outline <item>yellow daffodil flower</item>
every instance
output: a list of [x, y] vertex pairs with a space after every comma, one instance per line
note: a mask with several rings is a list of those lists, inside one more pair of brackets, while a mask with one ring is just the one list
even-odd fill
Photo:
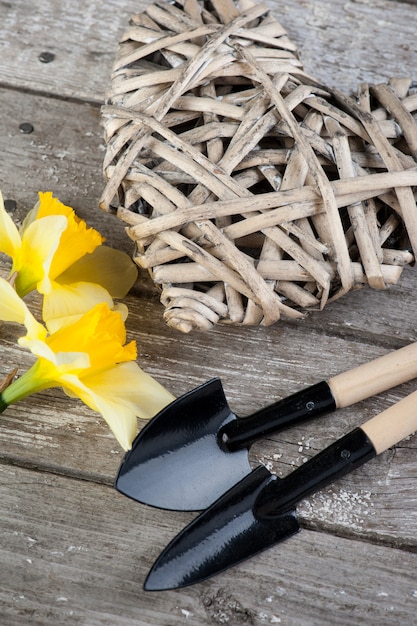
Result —
[[0, 192], [0, 251], [12, 258], [11, 274], [14, 278], [14, 285], [17, 293], [22, 297], [36, 288], [44, 297], [43, 319], [61, 325], [65, 317], [83, 314], [94, 304], [104, 301], [111, 303], [113, 298], [124, 297], [137, 279], [137, 269], [127, 254], [102, 245], [104, 238], [94, 228], [88, 228], [84, 220], [79, 219], [72, 209], [53, 197], [51, 192], [39, 193], [39, 203], [28, 213], [19, 231], [5, 209], [2, 196]]
[[0, 278], [0, 320], [13, 321], [26, 325], [27, 334], [19, 339], [19, 344], [31, 351], [38, 358], [31, 368], [7, 387], [0, 395], [0, 412], [4, 411], [9, 405], [37, 392], [51, 387], [62, 387], [68, 396], [80, 398], [87, 406], [101, 414], [108, 424], [122, 447], [127, 450], [131, 447], [137, 428], [137, 417], [150, 418], [174, 399], [164, 387], [140, 369], [136, 362], [136, 346], [134, 340], [126, 344], [126, 331], [121, 314], [111, 310], [107, 303], [98, 304], [72, 324], [64, 326], [50, 334], [35, 320], [23, 301], [5, 280]]

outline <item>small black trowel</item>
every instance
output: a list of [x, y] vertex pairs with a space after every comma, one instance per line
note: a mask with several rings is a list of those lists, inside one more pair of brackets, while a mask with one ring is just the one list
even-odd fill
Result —
[[417, 374], [417, 342], [403, 348], [307, 388], [273, 404], [246, 418], [238, 418], [229, 408], [220, 379], [214, 379], [182, 396], [166, 407], [145, 426], [134, 441], [132, 449], [127, 453], [120, 467], [115, 486], [118, 491], [139, 502], [166, 509], [195, 511], [205, 509], [223, 493], [251, 472], [248, 449], [255, 440], [328, 412], [350, 405], [414, 378]]
[[416, 431], [417, 427], [417, 395], [416, 391], [332, 444], [283, 479], [274, 476], [263, 466], [258, 467], [202, 513], [172, 541], [155, 562], [145, 582], [144, 590], [165, 590], [183, 587], [200, 582], [268, 548], [294, 534], [299, 528], [294, 506], [302, 499], [348, 473]]

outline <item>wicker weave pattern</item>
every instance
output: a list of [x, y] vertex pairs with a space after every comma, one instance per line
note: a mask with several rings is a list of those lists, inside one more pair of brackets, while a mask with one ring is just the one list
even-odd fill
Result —
[[128, 224], [127, 233], [137, 244], [136, 263], [149, 270], [155, 283], [161, 286], [167, 324], [183, 331], [210, 328], [214, 323], [272, 324], [281, 317], [300, 318], [304, 310], [324, 307], [327, 302], [365, 284], [380, 290], [398, 281], [404, 265], [413, 262], [417, 249], [417, 217], [415, 187], [417, 183], [417, 124], [412, 114], [417, 110], [417, 97], [410, 79], [392, 79], [388, 85], [361, 85], [357, 99], [327, 88], [305, 74], [293, 43], [265, 6], [242, 1], [238, 9], [232, 0], [178, 0], [171, 4], [157, 1], [133, 19], [118, 48], [108, 102], [101, 110], [107, 146], [104, 168], [107, 183], [100, 206], [108, 211], [116, 205], [118, 216]]

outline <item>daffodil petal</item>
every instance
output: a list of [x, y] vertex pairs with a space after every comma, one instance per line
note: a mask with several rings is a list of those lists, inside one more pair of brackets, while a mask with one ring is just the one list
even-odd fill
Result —
[[0, 320], [7, 322], [14, 322], [22, 324], [26, 327], [28, 339], [45, 339], [47, 333], [45, 328], [35, 319], [22, 299], [18, 295], [11, 285], [7, 281], [0, 277]]
[[35, 205], [26, 215], [19, 229], [19, 234], [23, 237], [24, 233], [30, 224], [37, 219], [40, 202], [38, 201]]
[[21, 239], [17, 228], [9, 215], [5, 209], [2, 195], [0, 191], [0, 251], [4, 253], [11, 258], [14, 258], [21, 245]]
[[115, 305], [114, 303], [112, 310], [115, 312], [119, 313], [123, 321], [127, 321], [126, 320], [128, 316], [128, 307], [123, 303], [116, 303]]
[[[63, 390], [71, 397], [77, 397], [83, 401], [86, 405], [94, 411], [100, 413], [110, 428], [123, 449], [126, 450], [130, 449], [137, 432], [137, 420], [135, 407], [125, 399], [121, 402], [118, 396], [113, 397], [109, 396], [103, 397], [92, 388], [85, 384], [77, 377], [68, 375], [63, 382]], [[115, 372], [112, 369], [110, 376]]]
[[48, 362], [43, 364], [46, 378], [59, 384], [62, 375], [64, 375], [68, 372], [77, 372], [77, 375], [81, 371], [89, 368], [91, 364], [88, 353], [74, 351], [56, 352], [52, 350], [46, 342], [38, 339], [31, 340], [26, 337], [23, 337], [18, 340], [19, 344], [28, 349], [39, 359]]
[[99, 246], [91, 253], [85, 255], [73, 264], [56, 279], [62, 284], [68, 284], [82, 281], [99, 284], [105, 288], [113, 298], [123, 298], [128, 292], [134, 284], [138, 276], [138, 272], [137, 268], [130, 257], [124, 252], [105, 246]]
[[87, 373], [81, 380], [101, 398], [117, 398], [117, 402], [129, 404], [135, 412], [136, 416], [148, 420], [175, 399], [173, 395], [151, 376], [142, 370], [136, 362], [127, 362], [100, 372]]
[[47, 293], [50, 288], [50, 283], [49, 276], [51, 264], [58, 248], [63, 233], [67, 227], [67, 218], [63, 216], [49, 216], [33, 222], [29, 225], [24, 234], [20, 250], [15, 256], [13, 265], [13, 269], [18, 272], [15, 283], [15, 287], [20, 296], [24, 296], [36, 287], [42, 293]]
[[168, 404], [174, 400], [174, 396], [154, 379], [143, 371], [135, 362], [121, 364], [109, 369], [84, 376], [78, 379], [67, 377], [63, 383], [64, 389], [77, 396], [88, 406], [102, 415], [122, 447], [126, 450], [130, 449], [137, 430], [137, 417], [148, 419], [152, 417]]
[[85, 282], [80, 282], [61, 285], [53, 280], [50, 292], [44, 296], [42, 316], [46, 324], [48, 329], [51, 333], [56, 332], [59, 328], [72, 324], [96, 305], [103, 302], [107, 303], [109, 308], [113, 309], [113, 301], [108, 291], [99, 285]]

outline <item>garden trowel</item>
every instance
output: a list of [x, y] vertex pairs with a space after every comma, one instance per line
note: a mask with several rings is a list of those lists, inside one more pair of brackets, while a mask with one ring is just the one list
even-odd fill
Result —
[[164, 590], [183, 587], [200, 582], [268, 548], [294, 534], [299, 528], [294, 506], [304, 498], [350, 472], [411, 434], [417, 429], [417, 391], [407, 397], [341, 438], [282, 479], [272, 475], [264, 466], [259, 466], [202, 513], [171, 542], [155, 562], [145, 582], [144, 590]]
[[405, 347], [300, 391], [245, 418], [238, 418], [229, 408], [220, 379], [214, 379], [182, 396], [166, 407], [145, 426], [134, 441], [132, 449], [127, 453], [119, 469], [115, 485], [117, 490], [139, 502], [166, 509], [197, 511], [208, 507], [223, 493], [251, 472], [248, 453], [251, 443], [260, 438], [339, 408], [345, 407], [412, 379], [417, 376], [417, 342]]

